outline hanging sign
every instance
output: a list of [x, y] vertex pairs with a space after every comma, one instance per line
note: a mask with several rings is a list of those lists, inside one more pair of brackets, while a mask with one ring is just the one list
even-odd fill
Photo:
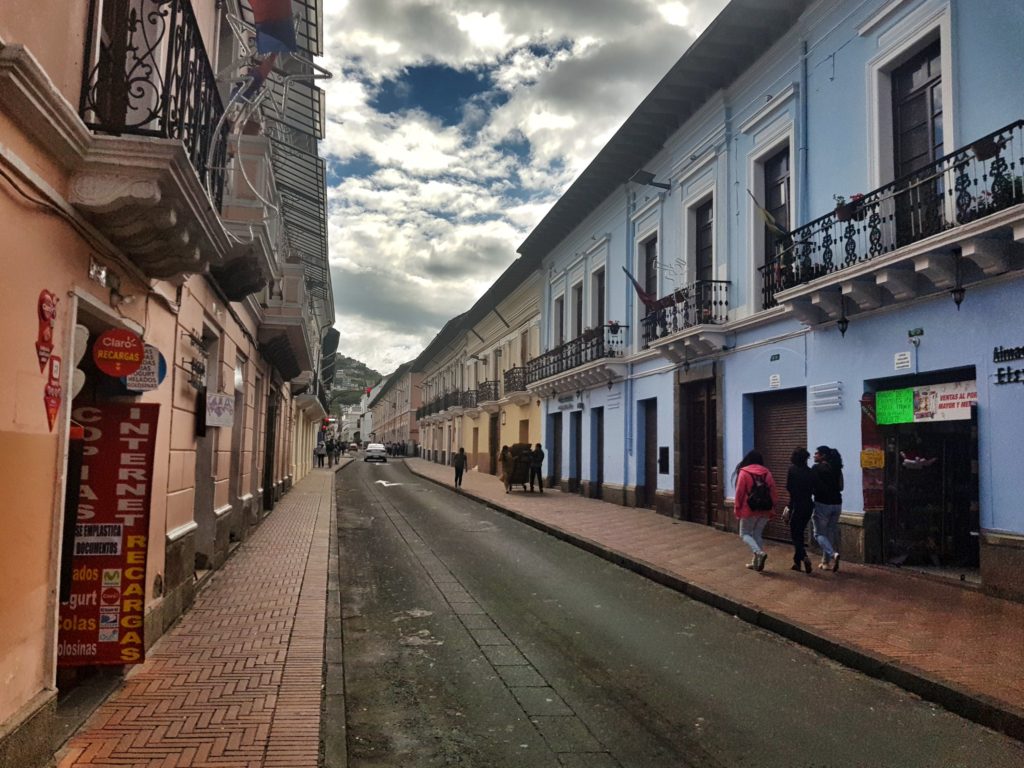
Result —
[[127, 389], [137, 392], [151, 391], [156, 389], [166, 376], [167, 370], [166, 360], [156, 347], [145, 343], [142, 363], [134, 373], [124, 377], [124, 382]]
[[144, 661], [145, 648], [143, 630], [149, 519], [156, 434], [159, 404], [107, 403], [74, 409], [73, 419], [84, 427], [84, 442], [78, 512], [75, 528], [70, 598], [60, 604], [58, 647], [58, 666], [135, 664]]
[[222, 393], [208, 393], [206, 397], [206, 426], [221, 427], [232, 427], [234, 418], [234, 395]]
[[49, 430], [53, 431], [54, 425], [62, 403], [62, 387], [60, 382], [61, 370], [61, 357], [52, 355], [49, 359], [49, 368], [48, 381], [44, 388], [44, 403], [47, 415]]
[[127, 376], [135, 372], [142, 365], [144, 353], [144, 345], [141, 338], [135, 333], [129, 330], [120, 328], [112, 328], [105, 331], [98, 336], [93, 345], [93, 360], [99, 370], [111, 376], [118, 377]]
[[976, 381], [969, 381], [940, 384], [886, 391], [876, 393], [876, 423], [882, 425], [886, 424], [917, 423], [943, 421], [966, 420], [971, 419], [971, 406], [977, 403], [977, 390]]
[[52, 353], [54, 328], [56, 319], [58, 298], [54, 293], [44, 289], [40, 294], [38, 300], [38, 334], [35, 346], [41, 373], [45, 370]]

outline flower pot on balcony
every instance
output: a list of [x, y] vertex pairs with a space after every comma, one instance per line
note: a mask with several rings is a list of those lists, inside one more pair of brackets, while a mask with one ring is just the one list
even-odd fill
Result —
[[850, 221], [854, 216], [857, 207], [851, 203], [844, 203], [836, 206], [835, 213], [837, 221], [842, 222]]
[[977, 160], [982, 161], [988, 160], [996, 156], [1004, 146], [1003, 142], [999, 141], [992, 137], [985, 137], [974, 142], [970, 147]]

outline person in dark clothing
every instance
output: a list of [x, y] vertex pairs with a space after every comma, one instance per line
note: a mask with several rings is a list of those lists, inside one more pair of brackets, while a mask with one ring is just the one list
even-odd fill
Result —
[[842, 470], [842, 460], [838, 451], [823, 444], [817, 448], [814, 454], [813, 480], [814, 508], [812, 519], [813, 535], [822, 550], [822, 560], [818, 567], [823, 570], [830, 569], [834, 572], [839, 570], [840, 555], [835, 547], [842, 504], [842, 491], [844, 486]]
[[534, 492], [534, 481], [536, 481], [539, 492], [543, 494], [542, 466], [545, 458], [545, 454], [540, 443], [537, 443], [534, 449], [530, 454], [529, 483], [529, 488], [530, 492]]
[[454, 484], [456, 488], [461, 488], [463, 476], [467, 463], [467, 457], [464, 448], [460, 447], [459, 452], [453, 457], [452, 462], [455, 472], [455, 479]]
[[812, 574], [812, 565], [804, 543], [806, 527], [812, 516], [814, 507], [813, 497], [814, 477], [812, 470], [808, 467], [807, 462], [810, 455], [806, 448], [800, 447], [791, 453], [791, 463], [787, 473], [786, 488], [790, 496], [789, 513], [789, 523], [794, 552], [792, 570], [799, 571], [803, 568], [807, 574]]

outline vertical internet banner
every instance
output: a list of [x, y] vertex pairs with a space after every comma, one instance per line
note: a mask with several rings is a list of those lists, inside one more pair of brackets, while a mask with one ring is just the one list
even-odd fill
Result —
[[61, 604], [57, 662], [59, 666], [135, 664], [144, 661], [143, 627], [149, 516], [155, 443], [159, 404], [108, 403], [74, 409], [72, 418], [85, 428], [78, 511], [75, 530], [70, 598]]

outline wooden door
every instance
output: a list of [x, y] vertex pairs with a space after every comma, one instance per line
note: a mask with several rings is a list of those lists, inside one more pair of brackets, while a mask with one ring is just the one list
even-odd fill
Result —
[[489, 450], [490, 472], [493, 476], [499, 474], [498, 465], [498, 457], [500, 450], [498, 443], [500, 438], [499, 431], [499, 418], [497, 414], [491, 414], [489, 421]]
[[560, 484], [562, 461], [562, 416], [560, 412], [549, 416], [549, 436], [550, 454], [549, 469], [550, 485], [557, 488]]
[[594, 408], [591, 413], [591, 427], [595, 452], [593, 456], [593, 464], [594, 468], [592, 480], [592, 488], [591, 492], [592, 498], [603, 498], [604, 456], [604, 408]]
[[657, 461], [657, 399], [650, 399], [643, 402], [644, 434], [643, 469], [642, 473], [644, 490], [643, 506], [654, 510], [657, 485], [658, 466]]
[[570, 452], [569, 491], [573, 493], [579, 492], [581, 476], [582, 456], [582, 411], [576, 411], [570, 412], [570, 435], [571, 445]]
[[683, 386], [684, 416], [685, 421], [680, 431], [686, 441], [683, 447], [685, 486], [680, 494], [686, 519], [690, 521], [710, 525], [716, 521], [721, 494], [717, 439], [717, 402], [715, 381], [711, 379]]

